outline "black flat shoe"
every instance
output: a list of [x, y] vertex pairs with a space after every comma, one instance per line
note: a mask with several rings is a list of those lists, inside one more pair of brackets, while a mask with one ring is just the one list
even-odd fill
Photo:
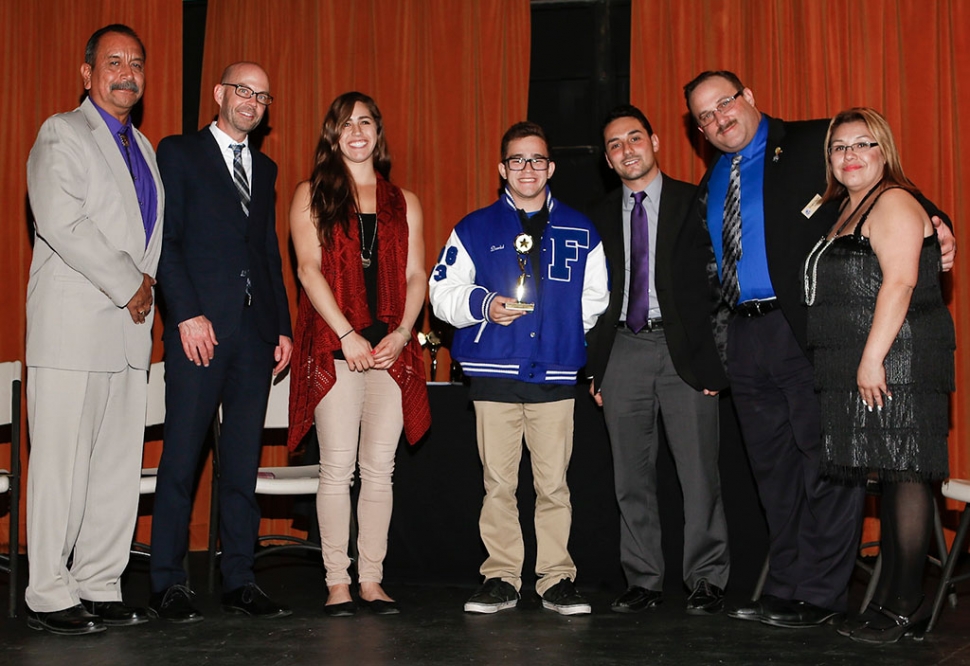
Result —
[[330, 617], [350, 617], [355, 615], [357, 611], [357, 605], [352, 601], [349, 601], [336, 604], [325, 605], [323, 610], [326, 615]]
[[52, 612], [36, 612], [27, 607], [27, 624], [29, 628], [40, 631], [45, 630], [55, 634], [64, 635], [82, 635], [103, 632], [106, 628], [101, 618], [88, 612], [81, 604], [72, 607]]
[[147, 623], [149, 619], [147, 609], [143, 608], [130, 607], [119, 601], [100, 602], [81, 599], [81, 603], [88, 612], [101, 618], [104, 624], [108, 626], [132, 626]]
[[401, 612], [399, 607], [395, 601], [388, 601], [380, 599], [369, 601], [361, 599], [359, 604], [372, 613], [378, 615], [395, 615]]
[[871, 603], [866, 610], [874, 611], [891, 622], [882, 626], [874, 621], [869, 621], [853, 629], [848, 637], [857, 642], [872, 644], [888, 644], [897, 642], [901, 638], [905, 636], [917, 641], [923, 640], [931, 616], [923, 610], [922, 601], [915, 611], [908, 616], [901, 615], [887, 608]]

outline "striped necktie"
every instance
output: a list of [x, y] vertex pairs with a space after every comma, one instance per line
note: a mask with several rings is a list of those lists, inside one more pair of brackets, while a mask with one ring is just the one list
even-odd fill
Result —
[[241, 154], [245, 144], [230, 144], [233, 151], [233, 169], [234, 181], [240, 197], [240, 202], [245, 214], [249, 216], [250, 194], [250, 190], [245, 169], [243, 165]]
[[742, 156], [738, 154], [732, 160], [727, 193], [725, 201], [722, 231], [722, 298], [728, 306], [733, 308], [738, 302], [740, 295], [740, 289], [737, 271], [737, 264], [742, 255], [740, 200], [741, 196], [739, 164]]

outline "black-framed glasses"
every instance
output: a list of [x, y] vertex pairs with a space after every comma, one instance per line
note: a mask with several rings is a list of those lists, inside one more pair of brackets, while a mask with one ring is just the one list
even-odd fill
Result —
[[258, 92], [253, 90], [253, 89], [243, 85], [225, 82], [220, 85], [231, 86], [235, 87], [235, 94], [241, 98], [248, 99], [255, 96], [256, 100], [263, 105], [268, 106], [273, 103], [274, 99], [273, 96], [266, 92]]
[[863, 141], [859, 141], [849, 144], [839, 144], [830, 146], [828, 150], [830, 155], [845, 155], [849, 151], [856, 153], [866, 152], [874, 147], [879, 146], [879, 142]]
[[697, 116], [697, 120], [700, 127], [705, 128], [715, 121], [717, 113], [723, 115], [734, 106], [738, 98], [743, 94], [743, 90], [738, 90], [733, 96], [727, 97], [718, 101], [714, 109], [703, 112]]
[[527, 158], [515, 156], [507, 158], [504, 161], [511, 171], [521, 171], [525, 169], [526, 165], [531, 163], [533, 170], [538, 171], [545, 171], [549, 168], [550, 158], [546, 157], [539, 157]]

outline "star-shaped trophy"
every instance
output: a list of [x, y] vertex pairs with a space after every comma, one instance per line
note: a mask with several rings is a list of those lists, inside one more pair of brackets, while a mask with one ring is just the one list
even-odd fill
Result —
[[518, 255], [518, 264], [521, 272], [517, 280], [515, 291], [516, 301], [504, 303], [506, 309], [528, 312], [533, 312], [536, 304], [522, 302], [525, 292], [525, 285], [528, 261], [528, 256], [533, 248], [534, 244], [532, 237], [528, 234], [524, 233], [519, 233], [513, 241], [513, 245]]

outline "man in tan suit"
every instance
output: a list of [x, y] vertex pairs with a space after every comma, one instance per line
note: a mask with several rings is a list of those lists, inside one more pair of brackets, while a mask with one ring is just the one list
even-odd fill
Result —
[[52, 116], [42, 125], [28, 161], [28, 192], [37, 232], [28, 286], [26, 351], [28, 416], [31, 445], [27, 503], [29, 583], [26, 593], [29, 627], [61, 634], [87, 634], [105, 630], [105, 625], [134, 625], [148, 620], [145, 611], [122, 604], [120, 577], [126, 566], [137, 510], [153, 314], [153, 284], [161, 247], [164, 193], [150, 142], [131, 125], [130, 112], [143, 96], [145, 55], [140, 38], [125, 25], [110, 25], [95, 32], [88, 42], [81, 74], [88, 97], [76, 111]]

